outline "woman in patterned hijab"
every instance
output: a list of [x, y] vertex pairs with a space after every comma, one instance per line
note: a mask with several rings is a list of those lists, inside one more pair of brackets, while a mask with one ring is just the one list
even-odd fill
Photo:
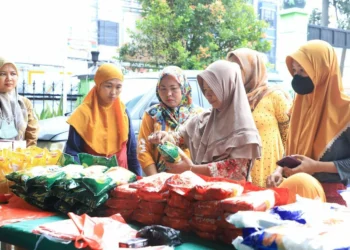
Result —
[[[163, 69], [156, 86], [156, 93], [159, 103], [154, 105], [147, 110], [146, 111], [142, 120], [139, 136], [138, 159], [144, 171], [148, 176], [165, 170], [165, 166], [157, 151], [155, 146], [148, 142], [148, 136], [157, 131], [176, 131], [180, 125], [186, 122], [191, 116], [202, 112], [202, 108], [196, 107], [192, 104], [191, 87], [183, 71], [178, 66], [168, 66]], [[184, 151], [189, 155], [189, 150]]]

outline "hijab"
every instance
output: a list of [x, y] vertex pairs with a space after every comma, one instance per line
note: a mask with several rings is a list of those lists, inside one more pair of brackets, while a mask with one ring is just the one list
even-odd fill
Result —
[[108, 156], [116, 153], [120, 151], [124, 143], [128, 140], [129, 126], [128, 118], [126, 113], [125, 106], [121, 101], [119, 96], [109, 107], [100, 106], [98, 99], [98, 92], [101, 84], [109, 80], [114, 79], [125, 80], [122, 71], [113, 64], [107, 63], [99, 67], [94, 77], [95, 85], [86, 96], [82, 104], [76, 109], [67, 122], [74, 127], [77, 132], [83, 139], [88, 146], [98, 154]]
[[299, 154], [307, 156], [315, 160], [320, 160], [325, 152], [349, 125], [350, 119], [350, 98], [343, 91], [342, 79], [336, 53], [333, 47], [326, 42], [318, 40], [311, 40], [302, 46], [295, 52], [286, 57], [286, 63], [291, 76], [293, 72], [292, 64], [293, 60], [299, 63], [306, 72], [314, 84], [314, 89], [312, 93], [305, 95], [296, 94], [292, 112], [288, 138], [287, 139], [286, 151], [287, 155], [294, 154]]
[[[156, 95], [159, 101], [159, 104], [155, 104], [146, 111], [155, 121], [161, 124], [164, 122], [167, 123], [172, 130], [176, 130], [180, 124], [182, 124], [193, 114], [199, 113], [202, 109], [194, 106], [192, 103], [192, 98], [191, 94], [192, 90], [187, 78], [182, 69], [176, 66], [168, 66], [163, 69], [160, 74], [156, 87]], [[160, 97], [159, 92], [160, 84], [162, 80], [165, 76], [170, 76], [174, 78], [179, 84], [181, 89], [182, 97], [180, 103], [177, 107], [173, 108], [167, 107]]]
[[240, 69], [238, 64], [220, 60], [213, 63], [205, 70], [197, 76], [198, 82], [203, 93], [203, 81], [206, 81], [217, 97], [223, 103], [219, 109], [214, 108], [210, 111], [199, 114], [188, 121], [185, 126], [181, 126], [180, 132], [190, 149], [192, 159], [196, 164], [205, 163], [226, 159], [235, 159], [239, 158], [252, 159], [259, 158], [261, 153], [261, 144], [259, 134], [253, 119], [242, 81]]
[[244, 85], [247, 95], [251, 110], [253, 111], [264, 96], [265, 96], [276, 90], [281, 90], [289, 101], [290, 99], [289, 95], [286, 92], [279, 88], [275, 87], [268, 87], [268, 75], [263, 54], [257, 51], [247, 48], [241, 48], [230, 52], [227, 55], [227, 60], [232, 61], [236, 59], [241, 69]]
[[[0, 114], [1, 128], [5, 121], [9, 124], [13, 121], [18, 134], [15, 138], [10, 138], [12, 139], [21, 140], [25, 140], [25, 133], [28, 123], [28, 114], [23, 98], [20, 97], [17, 92], [17, 86], [12, 91], [4, 93], [0, 93]], [[16, 71], [18, 77], [19, 73], [15, 63], [4, 58], [0, 57], [0, 69], [7, 64], [11, 64]], [[5, 139], [11, 139], [7, 138]]]

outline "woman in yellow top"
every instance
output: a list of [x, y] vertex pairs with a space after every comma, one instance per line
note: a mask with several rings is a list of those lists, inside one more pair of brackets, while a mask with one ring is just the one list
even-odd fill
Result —
[[[164, 68], [160, 75], [156, 88], [156, 94], [160, 103], [149, 108], [145, 113], [143, 117], [138, 139], [138, 159], [143, 170], [146, 175], [152, 175], [166, 170], [164, 162], [159, 155], [155, 145], [154, 145], [148, 141], [148, 137], [156, 131], [176, 131], [180, 125], [184, 123], [191, 116], [202, 112], [202, 108], [196, 107], [192, 104], [191, 87], [183, 71], [178, 66], [169, 66]], [[188, 156], [190, 151], [186, 148], [185, 152]]]
[[283, 91], [267, 85], [268, 76], [263, 56], [260, 52], [246, 48], [242, 48], [229, 52], [227, 56], [227, 60], [238, 63], [241, 69], [242, 77], [247, 95], [254, 120], [262, 140], [262, 146], [261, 159], [256, 160], [251, 171], [252, 182], [256, 185], [266, 187], [266, 178], [273, 173], [276, 168], [276, 161], [280, 160], [284, 154], [284, 148], [289, 122], [289, 118], [288, 113], [291, 107], [291, 103], [287, 94]]
[[65, 149], [65, 153], [72, 155], [77, 160], [77, 154], [83, 152], [88, 153], [93, 155], [109, 157], [116, 155], [119, 166], [126, 168], [138, 175], [141, 175], [141, 170], [136, 157], [136, 141], [127, 110], [125, 106], [121, 101], [119, 97], [122, 90], [122, 86], [124, 78], [122, 71], [113, 64], [106, 63], [99, 67], [94, 77], [95, 85], [85, 98], [82, 104], [78, 107], [67, 121], [70, 125], [69, 135]]

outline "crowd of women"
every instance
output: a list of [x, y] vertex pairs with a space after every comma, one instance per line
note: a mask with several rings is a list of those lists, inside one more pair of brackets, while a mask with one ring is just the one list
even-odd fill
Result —
[[[268, 74], [263, 56], [260, 52], [246, 48], [242, 48], [228, 52], [226, 60], [215, 61], [197, 76], [199, 86], [212, 108], [206, 111], [192, 103], [191, 88], [183, 71], [177, 66], [166, 66], [161, 73], [155, 89], [159, 103], [148, 108], [144, 114], [137, 141], [135, 137], [128, 111], [118, 96], [122, 90], [124, 75], [115, 65], [106, 63], [100, 66], [94, 77], [95, 84], [82, 103], [69, 118], [70, 130], [65, 152], [76, 157], [78, 153], [83, 152], [107, 157], [115, 155], [120, 166], [127, 168], [139, 175], [151, 175], [164, 171], [172, 173], [181, 173], [189, 170], [202, 175], [223, 177], [238, 180], [245, 179], [260, 187], [284, 187], [289, 189], [290, 202], [295, 201], [297, 195], [345, 204], [337, 190], [344, 189], [350, 174], [350, 98], [343, 92], [342, 79], [334, 47], [323, 41], [313, 40], [308, 42], [286, 58], [286, 65], [293, 79], [291, 85], [296, 93], [293, 101], [283, 89], [267, 85]], [[14, 63], [0, 59], [0, 88], [1, 116], [0, 138], [13, 139], [25, 139], [28, 145], [36, 144], [38, 127], [30, 102], [16, 93], [18, 71]], [[169, 163], [164, 161], [156, 149], [157, 145], [166, 141], [171, 141], [181, 148], [181, 161], [177, 163]], [[285, 156], [293, 156], [301, 164], [294, 168], [275, 164]]]

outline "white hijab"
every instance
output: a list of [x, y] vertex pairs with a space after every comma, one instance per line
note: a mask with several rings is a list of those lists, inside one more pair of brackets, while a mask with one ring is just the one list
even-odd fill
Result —
[[[2, 125], [5, 122], [10, 123], [8, 122], [14, 121], [15, 126], [18, 133], [16, 137], [11, 139], [21, 140], [25, 140], [25, 132], [27, 127], [28, 121], [28, 113], [24, 102], [22, 97], [17, 94], [17, 87], [10, 92], [0, 93], [0, 120]], [[14, 63], [5, 59], [0, 56], [0, 69], [6, 64], [11, 64], [15, 68], [18, 76], [18, 70]]]

